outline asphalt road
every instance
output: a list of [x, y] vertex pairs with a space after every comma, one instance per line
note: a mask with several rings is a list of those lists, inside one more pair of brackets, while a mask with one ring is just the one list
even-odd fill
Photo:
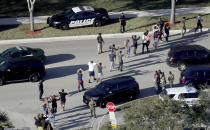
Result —
[[[139, 55], [135, 56], [132, 55], [128, 58], [124, 58], [124, 71], [120, 72], [116, 71], [109, 72], [108, 46], [111, 44], [115, 44], [118, 46], [123, 47], [123, 41], [127, 38], [119, 38], [105, 39], [104, 51], [107, 51], [99, 56], [97, 53], [96, 39], [88, 40], [78, 40], [62, 42], [53, 42], [55, 41], [39, 43], [23, 44], [20, 45], [44, 49], [47, 57], [46, 66], [47, 73], [45, 82], [44, 83], [44, 96], [48, 97], [48, 96], [56, 94], [58, 89], [62, 88], [70, 90], [71, 92], [70, 96], [67, 96], [66, 110], [63, 113], [58, 106], [58, 112], [56, 116], [56, 127], [63, 130], [66, 129], [77, 130], [83, 128], [87, 129], [94, 125], [93, 129], [97, 129], [103, 115], [107, 113], [106, 109], [97, 108], [96, 111], [97, 115], [97, 119], [91, 119], [88, 107], [82, 102], [82, 98], [84, 91], [77, 94], [77, 78], [76, 71], [80, 68], [86, 70], [84, 76], [84, 84], [86, 89], [96, 86], [96, 82], [88, 84], [88, 68], [87, 63], [91, 60], [98, 62], [106, 63], [107, 68], [104, 69], [104, 77], [106, 78], [129, 75], [135, 77], [140, 86], [141, 92], [140, 98], [155, 95], [153, 85], [154, 87], [153, 75], [155, 70], [160, 69], [165, 72], [166, 76], [168, 76], [168, 71], [172, 71], [175, 75], [175, 83], [178, 84], [179, 72], [176, 68], [172, 68], [166, 65], [165, 61], [167, 52], [170, 47], [179, 44], [197, 44], [202, 45], [210, 49], [210, 32], [205, 32], [201, 33], [191, 33], [181, 39], [179, 35], [174, 35], [168, 40], [172, 40], [168, 43], [160, 43], [158, 51], [152, 51], [149, 53], [141, 54], [141, 44], [137, 50]], [[0, 109], [4, 111], [8, 112], [9, 116], [17, 128], [28, 127], [35, 129], [33, 117], [41, 111], [40, 108], [43, 103], [38, 99], [38, 83], [22, 82], [17, 83], [11, 83], [0, 87]], [[0, 52], [8, 48], [17, 45], [1, 45]], [[132, 47], [130, 51], [134, 51]]]

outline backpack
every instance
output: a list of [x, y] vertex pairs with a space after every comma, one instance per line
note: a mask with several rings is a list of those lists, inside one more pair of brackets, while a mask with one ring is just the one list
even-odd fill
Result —
[[159, 34], [158, 30], [157, 32], [156, 30], [154, 33], [154, 38], [158, 38]]

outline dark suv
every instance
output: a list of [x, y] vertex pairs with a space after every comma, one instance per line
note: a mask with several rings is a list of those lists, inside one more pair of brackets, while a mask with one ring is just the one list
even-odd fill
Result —
[[199, 89], [201, 88], [199, 87], [203, 87], [206, 88], [210, 83], [210, 67], [206, 66], [192, 66], [194, 67], [190, 67], [186, 69], [187, 70], [181, 72], [180, 79], [180, 83], [183, 83], [187, 85], [192, 85]]
[[15, 81], [20, 80], [27, 79], [32, 82], [36, 82], [45, 75], [45, 67], [41, 60], [40, 59], [28, 57], [29, 58], [19, 58], [11, 60], [4, 61], [0, 63], [0, 85], [2, 85], [6, 83], [8, 81]]
[[180, 46], [176, 46], [170, 49], [170, 51], [168, 53], [167, 64], [172, 67], [174, 67], [178, 66], [178, 69], [181, 71], [185, 69], [187, 65], [204, 64], [209, 63], [210, 61], [210, 55], [209, 50], [204, 47], [203, 47], [199, 45], [182, 45]]
[[133, 77], [129, 77], [125, 76], [126, 77], [120, 77], [111, 79], [104, 81], [95, 87], [85, 92], [83, 98], [83, 102], [87, 104], [88, 104], [91, 98], [95, 101], [97, 105], [103, 108], [106, 104], [107, 103], [111, 101], [113, 102], [120, 101], [123, 99], [134, 99], [140, 92], [138, 83], [137, 83]]

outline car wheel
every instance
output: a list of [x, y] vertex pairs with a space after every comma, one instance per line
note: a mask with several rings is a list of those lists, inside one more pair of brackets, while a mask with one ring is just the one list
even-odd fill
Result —
[[37, 82], [39, 79], [39, 78], [38, 74], [33, 73], [33, 75], [32, 73], [29, 77], [29, 81], [33, 82]]
[[69, 25], [66, 23], [61, 25], [60, 26], [61, 30], [68, 30], [69, 29]]
[[102, 22], [98, 20], [97, 19], [94, 23], [94, 26], [97, 27], [101, 26], [102, 24]]
[[178, 70], [180, 71], [184, 71], [186, 68], [186, 64], [182, 63], [179, 63], [178, 66]]
[[2, 76], [0, 79], [0, 86], [4, 85], [4, 78]]
[[101, 101], [100, 106], [101, 108], [105, 108], [107, 103], [105, 101]]

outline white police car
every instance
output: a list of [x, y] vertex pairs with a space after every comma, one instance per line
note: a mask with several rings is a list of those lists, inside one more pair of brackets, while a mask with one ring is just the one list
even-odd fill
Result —
[[184, 87], [180, 87], [172, 88], [164, 89], [163, 91], [159, 96], [160, 99], [163, 100], [165, 99], [163, 98], [167, 95], [170, 99], [178, 101], [184, 102], [189, 106], [191, 106], [195, 104], [199, 101], [199, 93], [197, 89], [193, 87], [185, 86]]
[[94, 8], [90, 6], [78, 6], [80, 7], [75, 7], [65, 12], [58, 14], [51, 16], [53, 17], [48, 17], [47, 22], [48, 25], [52, 27], [56, 27], [62, 29], [62, 30], [66, 30], [70, 28], [80, 27], [85, 26], [90, 26], [92, 25], [97, 27], [102, 25], [109, 21], [109, 16], [107, 10], [103, 8]]

